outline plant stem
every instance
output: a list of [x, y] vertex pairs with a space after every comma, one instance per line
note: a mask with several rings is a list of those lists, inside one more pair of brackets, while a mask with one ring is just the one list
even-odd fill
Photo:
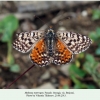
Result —
[[7, 55], [7, 62], [10, 66], [11, 65], [15, 62], [14, 61], [12, 54], [12, 40], [10, 40], [9, 42], [8, 40], [7, 47], [8, 48]]

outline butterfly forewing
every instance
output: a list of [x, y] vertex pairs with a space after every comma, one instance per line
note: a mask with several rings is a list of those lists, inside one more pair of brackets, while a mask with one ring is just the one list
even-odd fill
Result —
[[91, 39], [84, 35], [75, 33], [73, 32], [69, 32], [65, 31], [67, 32], [58, 31], [57, 34], [58, 37], [62, 40], [65, 45], [66, 43], [67, 48], [74, 54], [77, 54], [82, 52], [89, 48], [90, 44], [92, 43]]
[[35, 31], [25, 32], [24, 32], [17, 34], [17, 39], [14, 41], [13, 46], [15, 49], [23, 53], [25, 53], [31, 50], [31, 49], [35, 43], [41, 39], [44, 35], [45, 31], [33, 30]]

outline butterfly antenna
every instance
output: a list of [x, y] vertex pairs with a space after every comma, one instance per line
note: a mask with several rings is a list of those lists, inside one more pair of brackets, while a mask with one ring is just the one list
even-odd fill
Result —
[[35, 15], [33, 16], [36, 17], [40, 20], [45, 24], [45, 23], [42, 19]]
[[6, 90], [8, 88], [13, 84], [19, 79], [27, 72], [35, 66], [36, 65], [33, 65], [30, 67], [17, 78], [15, 80], [5, 87]]

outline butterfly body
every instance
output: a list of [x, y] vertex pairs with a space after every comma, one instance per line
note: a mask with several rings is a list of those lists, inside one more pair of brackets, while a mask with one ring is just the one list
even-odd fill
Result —
[[50, 28], [46, 34], [45, 38], [45, 42], [47, 47], [46, 46], [48, 53], [49, 56], [53, 56], [54, 54], [54, 48], [56, 40], [56, 36], [53, 30], [51, 29]]
[[59, 65], [68, 63], [72, 60], [73, 56], [73, 54], [77, 54], [82, 52], [89, 48], [90, 44], [92, 43], [91, 39], [84, 35], [78, 34], [73, 32], [63, 31], [54, 32], [54, 30], [50, 29], [46, 32], [47, 31], [36, 30], [29, 32], [23, 32], [18, 34], [17, 37], [17, 38], [13, 44], [13, 47], [17, 50], [23, 53], [29, 52], [31, 49], [30, 57], [33, 63], [38, 66], [45, 66], [50, 64], [51, 63], [55, 63], [53, 64]]

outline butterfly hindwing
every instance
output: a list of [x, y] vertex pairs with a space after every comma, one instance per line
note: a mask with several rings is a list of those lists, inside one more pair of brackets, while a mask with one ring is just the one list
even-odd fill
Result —
[[64, 43], [65, 43], [67, 47], [73, 54], [77, 54], [82, 52], [89, 48], [89, 47], [92, 42], [93, 41], [89, 40], [91, 39], [86, 36], [81, 34], [78, 34], [73, 32], [69, 32], [65, 31], [67, 32], [58, 31], [57, 34], [57, 35], [63, 42]]
[[57, 39], [55, 49], [55, 51], [53, 63], [57, 64], [58, 65], [69, 63], [72, 59], [73, 55], [72, 54], [63, 43], [60, 39]]
[[15, 49], [23, 53], [25, 53], [31, 50], [32, 46], [41, 38], [43, 37], [44, 31], [39, 31], [35, 30], [37, 31], [24, 32], [17, 34], [17, 39], [14, 41], [13, 46]]
[[32, 50], [30, 54], [30, 57], [33, 63], [39, 66], [45, 66], [50, 64], [50, 58], [47, 53], [46, 51], [46, 47], [44, 39], [40, 39], [36, 44]]

